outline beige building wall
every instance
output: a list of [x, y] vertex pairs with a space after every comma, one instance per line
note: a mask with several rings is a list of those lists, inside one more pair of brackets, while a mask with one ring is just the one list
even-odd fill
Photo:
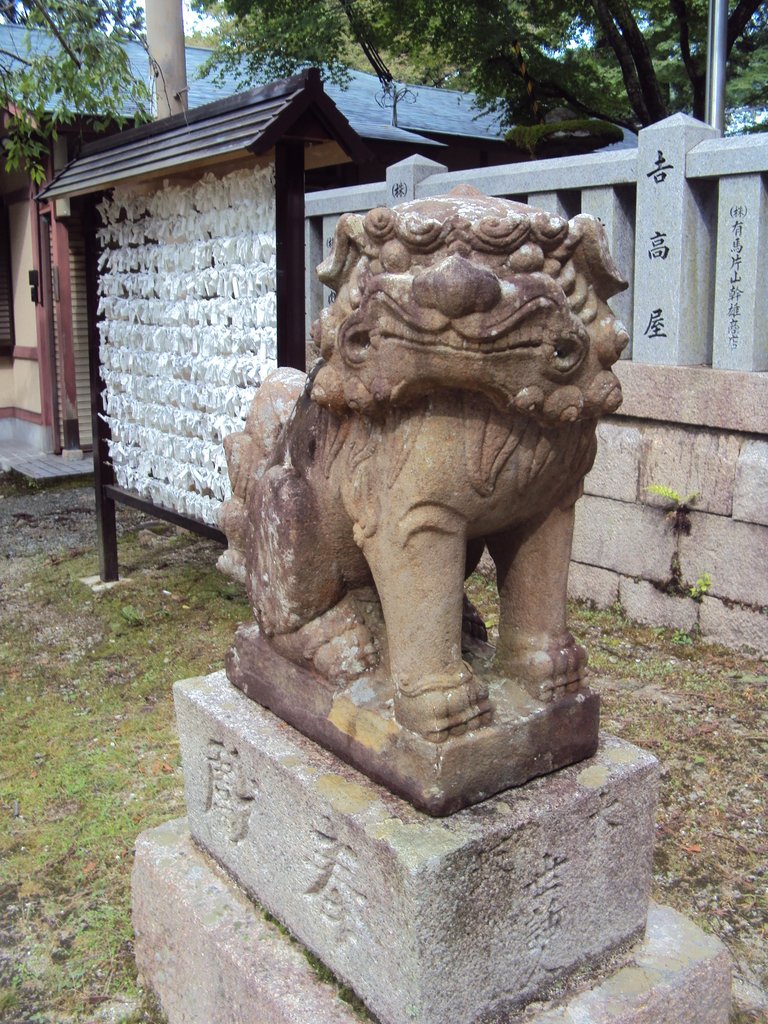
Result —
[[41, 413], [42, 409], [38, 365], [36, 360], [23, 360], [15, 359], [13, 367], [13, 376], [14, 404], [16, 408], [36, 413]]
[[32, 226], [27, 201], [25, 201], [9, 205], [9, 218], [11, 238], [11, 253], [15, 340], [16, 345], [21, 346], [36, 347], [37, 341], [35, 304], [31, 301], [28, 274], [34, 268]]
[[[9, 222], [11, 238], [11, 255], [15, 344], [22, 347], [37, 348], [37, 330], [35, 305], [31, 300], [28, 273], [34, 266], [33, 235], [28, 203], [24, 201], [9, 205]], [[10, 406], [39, 414], [42, 409], [38, 361], [15, 358], [10, 368], [0, 372], [0, 406]]]
[[0, 358], [0, 409], [15, 406], [14, 382], [13, 367], [11, 359]]

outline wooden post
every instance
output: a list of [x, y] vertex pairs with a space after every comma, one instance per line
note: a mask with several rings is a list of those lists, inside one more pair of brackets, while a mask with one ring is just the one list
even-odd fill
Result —
[[55, 322], [53, 300], [49, 210], [39, 210], [31, 202], [31, 213], [33, 228], [33, 240], [36, 256], [36, 268], [39, 272], [40, 286], [40, 300], [36, 307], [36, 322], [43, 425], [51, 427], [51, 449], [55, 452], [61, 451], [62, 444], [58, 400], [58, 378], [55, 348]]
[[277, 268], [276, 294], [277, 298], [277, 349], [278, 365], [305, 370], [304, 225], [304, 141], [299, 139], [283, 139], [275, 145], [276, 264]]
[[119, 577], [115, 502], [108, 494], [106, 489], [115, 483], [114, 471], [109, 458], [108, 442], [110, 438], [109, 426], [103, 418], [104, 408], [100, 370], [98, 315], [98, 268], [99, 246], [96, 234], [97, 220], [95, 205], [97, 197], [88, 197], [83, 213], [83, 226], [85, 243], [86, 289], [88, 320], [90, 391], [93, 439], [94, 476], [100, 576], [103, 581], [116, 581]]
[[62, 443], [65, 450], [76, 450], [80, 448], [72, 315], [72, 298], [70, 264], [69, 235], [66, 226], [55, 218], [55, 210], [52, 210], [51, 230], [53, 257], [53, 273], [58, 277], [58, 294], [54, 294], [53, 299], [58, 305], [57, 332], [61, 396], [62, 400]]

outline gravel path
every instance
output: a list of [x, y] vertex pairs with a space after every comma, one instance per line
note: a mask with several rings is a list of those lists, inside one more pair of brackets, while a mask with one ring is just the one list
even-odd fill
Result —
[[[0, 561], [40, 554], [52, 554], [92, 547], [96, 541], [96, 520], [94, 488], [89, 484], [75, 488], [68, 486], [64, 488], [49, 487], [27, 490], [12, 483], [8, 475], [0, 474]], [[136, 529], [149, 522], [146, 516], [130, 508], [118, 506], [117, 512], [118, 534]]]

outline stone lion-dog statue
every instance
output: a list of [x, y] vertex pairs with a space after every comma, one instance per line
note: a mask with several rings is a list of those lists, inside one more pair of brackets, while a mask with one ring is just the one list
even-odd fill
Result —
[[[233, 494], [220, 519], [231, 546], [225, 561], [244, 572], [261, 643], [331, 688], [376, 678], [399, 726], [435, 744], [487, 726], [495, 714], [488, 687], [461, 652], [476, 618], [463, 596], [463, 582], [487, 548], [496, 567], [500, 612], [493, 670], [543, 705], [580, 691], [587, 656], [566, 627], [566, 589], [576, 501], [595, 456], [597, 419], [620, 405], [620, 384], [611, 369], [629, 338], [606, 301], [626, 286], [610, 256], [602, 224], [591, 216], [560, 217], [463, 186], [446, 195], [340, 217], [330, 255], [318, 268], [319, 278], [336, 296], [312, 327], [320, 358], [309, 375], [280, 369], [265, 381], [253, 403], [244, 432], [226, 439]], [[235, 682], [245, 643], [241, 642], [228, 671]]]

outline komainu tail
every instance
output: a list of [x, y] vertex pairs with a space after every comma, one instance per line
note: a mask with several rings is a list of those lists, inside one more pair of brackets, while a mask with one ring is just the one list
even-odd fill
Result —
[[228, 547], [216, 564], [222, 572], [244, 582], [248, 492], [252, 482], [259, 479], [265, 471], [283, 428], [305, 386], [306, 376], [303, 372], [290, 368], [281, 368], [272, 372], [264, 381], [252, 402], [243, 431], [228, 436], [224, 441], [228, 472], [232, 489], [232, 497], [223, 504], [219, 512], [219, 526], [227, 536]]

